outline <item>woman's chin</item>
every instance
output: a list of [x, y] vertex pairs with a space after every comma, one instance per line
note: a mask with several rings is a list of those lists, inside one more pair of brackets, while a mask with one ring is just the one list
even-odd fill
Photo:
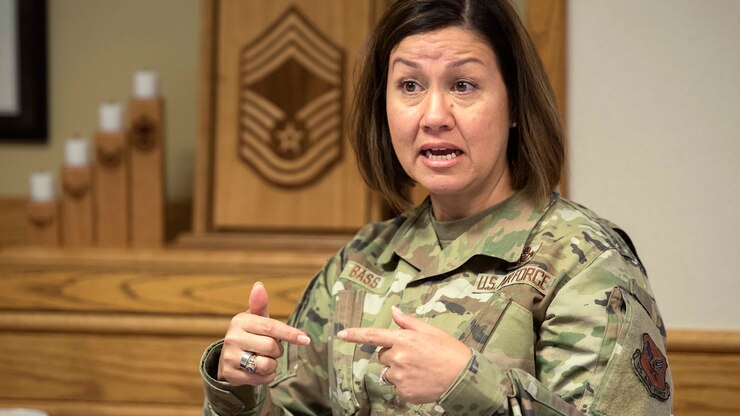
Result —
[[458, 196], [462, 195], [464, 188], [458, 184], [446, 182], [447, 183], [423, 183], [423, 182], [419, 184], [428, 191], [430, 195], [434, 198], [442, 198]]

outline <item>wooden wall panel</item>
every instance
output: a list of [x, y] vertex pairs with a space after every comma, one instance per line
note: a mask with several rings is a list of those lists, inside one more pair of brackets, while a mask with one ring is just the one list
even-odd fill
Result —
[[668, 356], [675, 385], [675, 395], [674, 402], [676, 415], [694, 415], [699, 416], [722, 415], [740, 415], [740, 354], [691, 352], [669, 352]]
[[53, 416], [80, 415], [200, 415], [203, 396], [197, 365], [206, 346], [223, 336], [231, 316], [247, 308], [249, 291], [254, 281], [263, 280], [270, 291], [272, 316], [285, 320], [311, 277], [322, 265], [332, 252], [226, 252], [170, 250], [64, 249], [9, 247], [0, 249], [0, 347], [0, 406], [23, 406], [41, 409]]
[[199, 379], [198, 364], [201, 352], [212, 341], [206, 338], [96, 334], [17, 333], [8, 332], [0, 334], [0, 356], [13, 358], [1, 360], [0, 390], [3, 397], [30, 400], [38, 399], [187, 404], [197, 404], [202, 402], [202, 387], [192, 381]]
[[740, 415], [740, 332], [729, 331], [673, 330], [668, 332], [668, 356], [675, 385], [675, 393], [674, 402], [676, 415], [708, 416], [713, 415]]

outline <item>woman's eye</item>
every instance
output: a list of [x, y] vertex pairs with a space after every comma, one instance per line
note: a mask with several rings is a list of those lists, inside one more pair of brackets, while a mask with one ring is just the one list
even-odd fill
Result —
[[454, 86], [454, 90], [457, 92], [467, 92], [471, 91], [474, 87], [470, 82], [464, 81], [457, 81]]
[[404, 81], [402, 84], [402, 89], [406, 92], [410, 93], [417, 92], [418, 90], [418, 85], [416, 82], [412, 81]]

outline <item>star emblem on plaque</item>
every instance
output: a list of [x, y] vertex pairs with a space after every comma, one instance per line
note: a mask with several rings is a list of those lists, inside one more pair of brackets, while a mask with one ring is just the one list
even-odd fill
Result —
[[240, 92], [239, 103], [238, 154], [247, 166], [268, 182], [281, 187], [299, 187], [317, 180], [342, 158], [344, 52], [324, 35], [300, 13], [296, 7], [291, 7], [266, 30], [241, 49], [239, 79]]

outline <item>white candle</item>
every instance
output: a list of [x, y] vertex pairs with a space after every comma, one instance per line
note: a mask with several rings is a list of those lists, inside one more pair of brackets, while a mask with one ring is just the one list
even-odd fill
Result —
[[134, 89], [133, 96], [138, 99], [147, 99], [156, 98], [158, 95], [158, 75], [156, 71], [148, 70], [141, 70], [134, 73]]
[[118, 103], [111, 102], [102, 104], [99, 108], [99, 131], [105, 133], [120, 132], [123, 128], [123, 117], [122, 106]]
[[36, 172], [31, 174], [30, 179], [30, 198], [32, 201], [43, 202], [51, 201], [55, 199], [55, 190], [54, 177], [51, 172], [43, 171], [45, 172]]
[[85, 138], [75, 138], [67, 140], [65, 148], [65, 162], [66, 166], [76, 167], [81, 166], [87, 166], [89, 163], [89, 141]]

